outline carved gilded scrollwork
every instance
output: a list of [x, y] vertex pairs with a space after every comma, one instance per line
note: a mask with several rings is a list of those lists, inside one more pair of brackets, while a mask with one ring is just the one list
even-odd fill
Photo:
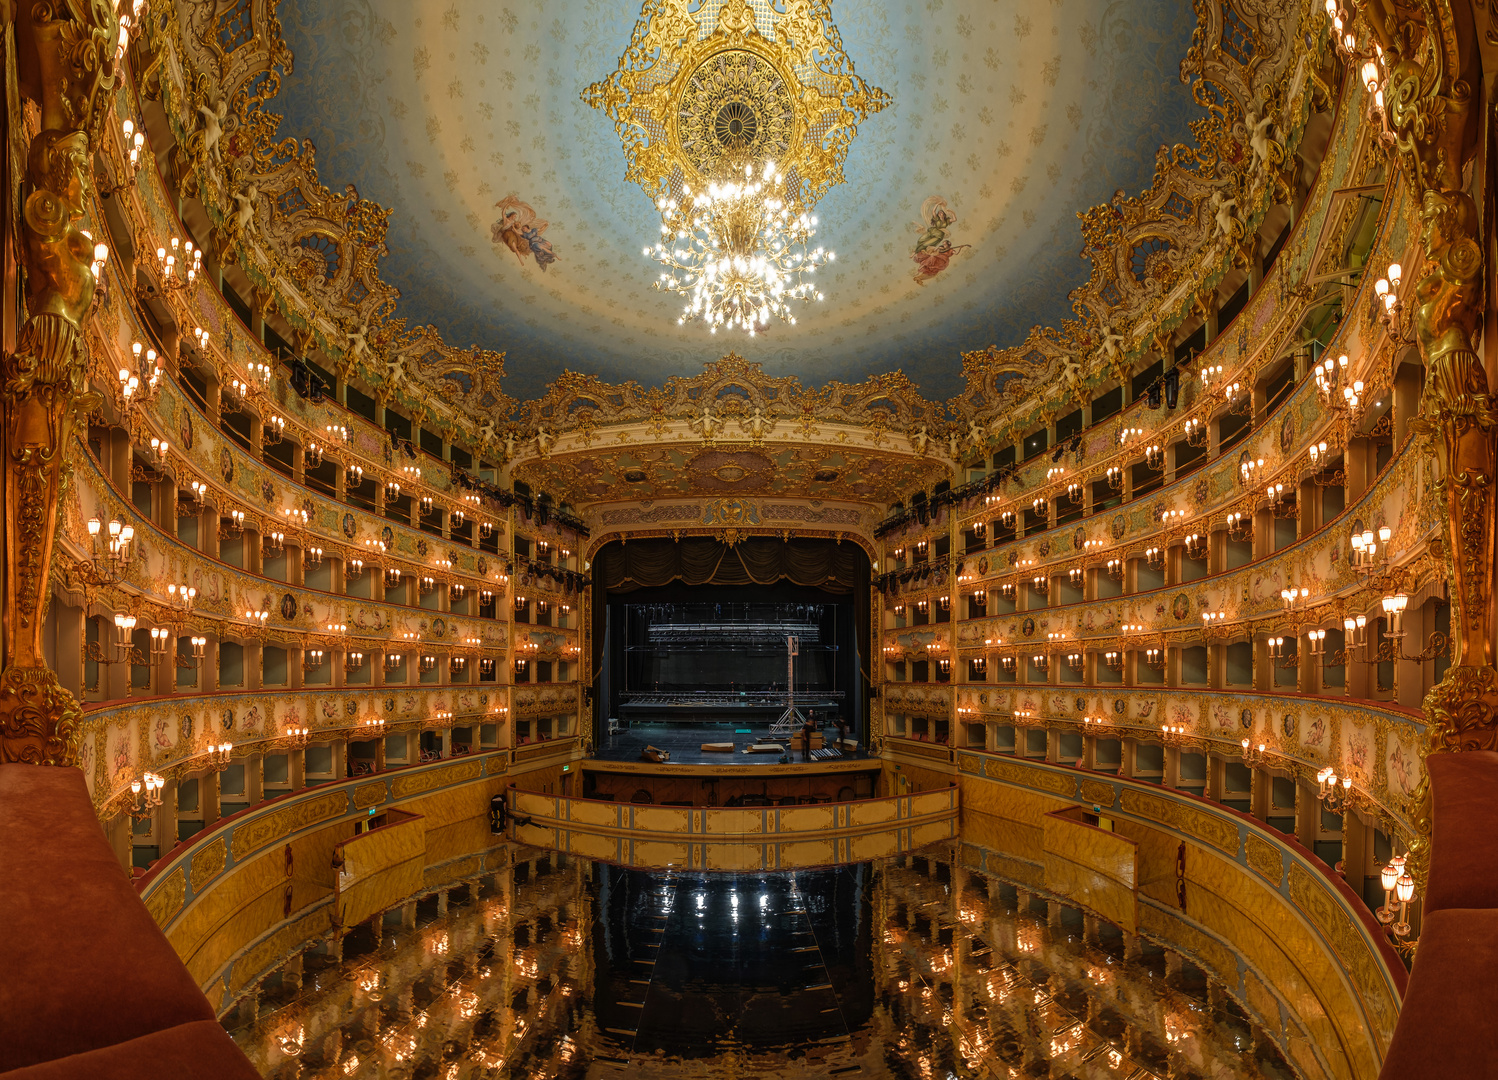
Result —
[[[1397, 159], [1420, 200], [1421, 240], [1427, 262], [1415, 286], [1415, 333], [1428, 374], [1419, 417], [1411, 425], [1433, 445], [1445, 494], [1452, 615], [1453, 666], [1423, 701], [1428, 740], [1422, 754], [1492, 748], [1498, 745], [1498, 672], [1492, 665], [1489, 607], [1490, 571], [1493, 556], [1494, 434], [1498, 418], [1474, 340], [1483, 314], [1483, 252], [1477, 207], [1462, 189], [1461, 164], [1473, 146], [1472, 75], [1477, 69], [1470, 13], [1439, 5], [1422, 5], [1411, 18], [1390, 5], [1370, 0], [1363, 11], [1383, 47], [1399, 60], [1391, 67], [1384, 91]], [[1411, 798], [1417, 836], [1409, 851], [1415, 877], [1423, 879], [1431, 851], [1431, 798], [1427, 774]]]
[[21, 212], [25, 313], [14, 352], [0, 358], [0, 395], [4, 408], [4, 461], [7, 477], [5, 669], [0, 675], [0, 760], [69, 765], [76, 761], [81, 710], [44, 662], [41, 639], [60, 498], [65, 481], [63, 459], [76, 414], [98, 407], [99, 397], [87, 390], [87, 322], [94, 300], [93, 241], [80, 227], [90, 175], [91, 139], [113, 93], [119, 26], [111, 6], [101, 0], [70, 0], [65, 4], [38, 3], [18, 9], [18, 69], [21, 92], [39, 105], [42, 128], [28, 147], [26, 180], [31, 188]]

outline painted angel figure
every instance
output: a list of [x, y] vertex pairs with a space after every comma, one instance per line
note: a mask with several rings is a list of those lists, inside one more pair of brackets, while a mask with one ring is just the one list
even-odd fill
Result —
[[923, 202], [920, 212], [921, 220], [917, 225], [920, 233], [911, 256], [917, 267], [912, 279], [919, 285], [938, 276], [958, 253], [972, 245], [953, 245], [948, 234], [957, 219], [944, 198], [932, 195]]
[[538, 268], [544, 272], [549, 264], [559, 261], [550, 242], [542, 238], [550, 222], [538, 219], [534, 209], [511, 193], [495, 204], [502, 216], [491, 225], [492, 243], [504, 245], [516, 254], [518, 261], [524, 266], [527, 254], [533, 257]]

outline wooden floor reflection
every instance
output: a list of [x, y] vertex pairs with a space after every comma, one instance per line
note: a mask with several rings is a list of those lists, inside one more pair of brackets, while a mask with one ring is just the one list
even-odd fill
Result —
[[758, 874], [667, 873], [631, 870], [540, 851], [519, 851], [512, 869], [422, 900], [291, 958], [225, 1017], [225, 1025], [266, 1077], [278, 1080], [470, 1080], [474, 1078], [729, 1077], [1049, 1078], [1193, 1080], [1210, 1077], [1283, 1079], [1296, 1076], [1269, 1035], [1254, 1025], [1220, 985], [1180, 954], [1110, 928], [1080, 912], [954, 865], [949, 844], [910, 856], [825, 870]]

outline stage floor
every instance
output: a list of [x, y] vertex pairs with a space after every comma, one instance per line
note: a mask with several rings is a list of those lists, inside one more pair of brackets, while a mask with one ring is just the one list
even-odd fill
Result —
[[[594, 750], [593, 757], [600, 760], [642, 762], [641, 753], [648, 744], [670, 752], [670, 764], [733, 765], [780, 765], [780, 755], [771, 753], [746, 754], [741, 751], [753, 742], [778, 742], [791, 752], [792, 764], [803, 764], [799, 737], [773, 739], [765, 734], [767, 725], [753, 725], [749, 733], [744, 733], [742, 724], [714, 724], [694, 725], [637, 723], [611, 737], [605, 737]], [[809, 764], [827, 764], [852, 760], [873, 760], [861, 743], [859, 749], [825, 756], [814, 756]], [[735, 742], [735, 752], [705, 752], [700, 748], [704, 742]], [[824, 727], [822, 731], [825, 740], [836, 740], [836, 728]]]

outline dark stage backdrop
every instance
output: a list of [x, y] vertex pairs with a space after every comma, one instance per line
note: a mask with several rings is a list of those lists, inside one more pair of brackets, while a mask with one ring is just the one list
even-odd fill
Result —
[[[850, 631], [843, 646], [848, 659], [837, 681], [856, 737], [863, 737], [869, 679], [869, 563], [865, 552], [855, 542], [807, 538], [791, 539], [749, 538], [731, 547], [708, 537], [677, 540], [662, 538], [607, 543], [595, 556], [590, 569], [593, 583], [593, 658], [596, 743], [605, 737], [607, 716], [615, 715], [624, 659], [623, 623], [612, 625], [611, 613], [619, 619], [623, 603], [780, 602], [836, 603], [845, 614], [837, 620]], [[777, 679], [784, 681], [784, 658], [777, 661]]]

